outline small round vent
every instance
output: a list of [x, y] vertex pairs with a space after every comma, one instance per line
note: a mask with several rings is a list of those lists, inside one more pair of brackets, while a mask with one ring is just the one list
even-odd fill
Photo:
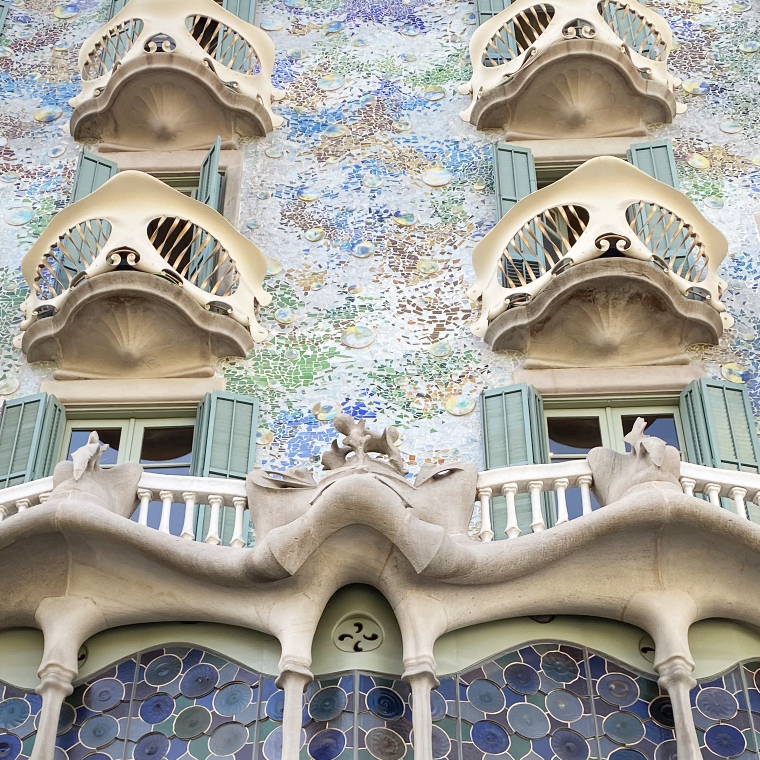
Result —
[[344, 617], [336, 626], [333, 631], [333, 641], [336, 647], [342, 651], [349, 652], [367, 652], [376, 649], [383, 643], [383, 630], [378, 622], [365, 614], [357, 613]]

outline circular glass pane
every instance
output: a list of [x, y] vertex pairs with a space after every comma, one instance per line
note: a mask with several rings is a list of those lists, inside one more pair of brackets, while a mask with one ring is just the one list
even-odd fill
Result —
[[635, 744], [643, 738], [645, 733], [644, 725], [640, 718], [632, 713], [623, 711], [610, 714], [603, 720], [603, 730], [608, 737], [619, 744]]
[[563, 689], [558, 689], [549, 693], [546, 698], [546, 707], [549, 713], [556, 719], [563, 722], [572, 722], [583, 716], [583, 706], [580, 700], [575, 694]]
[[108, 678], [97, 681], [89, 686], [85, 692], [83, 699], [85, 706], [94, 712], [103, 712], [113, 708], [121, 701], [124, 695], [124, 685], [119, 681], [112, 678]]
[[145, 735], [139, 739], [134, 749], [134, 760], [157, 760], [165, 757], [169, 751], [170, 743], [169, 739], [164, 734], [157, 732], [153, 732]]
[[2, 734], [0, 737], [0, 757], [3, 760], [16, 760], [21, 752], [22, 744], [19, 738], [11, 734]]
[[545, 736], [549, 733], [550, 725], [547, 716], [535, 705], [528, 703], [519, 703], [511, 706], [506, 717], [513, 730], [521, 736], [527, 739], [539, 739]]
[[571, 657], [564, 653], [559, 651], [551, 651], [544, 654], [541, 659], [541, 666], [545, 674], [554, 681], [561, 683], [568, 683], [573, 681], [578, 677], [579, 673], [578, 665]]
[[432, 739], [432, 748], [434, 760], [440, 760], [447, 757], [451, 747], [451, 743], [450, 739], [443, 729], [439, 726], [433, 726]]
[[139, 714], [140, 718], [147, 724], [154, 725], [161, 723], [170, 717], [174, 710], [175, 704], [174, 700], [169, 694], [158, 693], [145, 700], [140, 707]]
[[378, 727], [370, 730], [366, 735], [365, 741], [367, 749], [372, 756], [378, 760], [400, 760], [405, 756], [407, 749], [406, 745], [402, 737], [396, 732], [384, 727]]
[[701, 690], [696, 697], [696, 707], [707, 717], [716, 720], [727, 720], [733, 718], [738, 709], [738, 704], [735, 698], [731, 693], [724, 689], [716, 687], [709, 687]]
[[440, 720], [445, 717], [447, 708], [446, 701], [442, 694], [437, 691], [431, 691], [431, 707], [432, 719], [434, 722]]
[[711, 726], [705, 733], [704, 739], [707, 746], [712, 752], [721, 757], [728, 758], [736, 757], [744, 752], [746, 748], [746, 743], [742, 732], [733, 726], [725, 724]]
[[79, 736], [81, 743], [90, 748], [96, 749], [107, 746], [118, 736], [119, 725], [117, 721], [114, 717], [107, 715], [97, 715], [88, 719], [81, 727], [79, 731]]
[[649, 704], [648, 711], [653, 720], [659, 725], [666, 728], [674, 728], [675, 724], [672, 705], [670, 698], [666, 696], [661, 696], [656, 698]]
[[31, 710], [31, 706], [25, 699], [13, 697], [0, 702], [0, 729], [11, 730], [23, 724], [29, 717]]
[[657, 746], [655, 750], [655, 760], [677, 760], [677, 744], [675, 740], [668, 740]]
[[611, 753], [608, 760], [647, 760], [646, 756], [639, 751], [627, 748], [619, 748]]
[[204, 707], [199, 705], [195, 705], [186, 708], [179, 713], [174, 722], [174, 732], [177, 737], [184, 740], [188, 740], [196, 738], [205, 732], [211, 723], [211, 713]]
[[145, 673], [145, 679], [148, 684], [155, 686], [163, 686], [173, 681], [180, 674], [182, 667], [182, 663], [178, 656], [172, 655], [163, 655], [152, 661], [147, 667]]
[[279, 726], [267, 736], [263, 746], [263, 753], [266, 760], [282, 760], [282, 727]]
[[189, 698], [194, 699], [202, 697], [210, 693], [215, 687], [218, 682], [219, 674], [217, 670], [213, 665], [206, 663], [199, 663], [188, 670], [183, 677], [180, 683], [180, 690], [183, 695]]
[[622, 707], [629, 706], [635, 703], [639, 696], [639, 690], [635, 681], [631, 678], [623, 674], [615, 673], [611, 673], [606, 675], [599, 679], [597, 686], [597, 690], [600, 697], [610, 704]]
[[253, 697], [253, 691], [249, 684], [241, 682], [233, 682], [225, 686], [218, 691], [214, 698], [214, 707], [216, 712], [226, 717], [230, 717], [238, 714], [248, 707]]
[[330, 686], [322, 689], [315, 693], [311, 699], [308, 706], [308, 713], [316, 722], [327, 722], [334, 719], [346, 708], [347, 702], [347, 696], [344, 690], [337, 686]]
[[64, 702], [61, 707], [57, 730], [57, 734], [61, 735], [67, 732], [74, 724], [76, 717], [76, 711], [69, 703]]
[[505, 753], [510, 745], [509, 736], [506, 730], [500, 725], [492, 721], [485, 720], [476, 722], [472, 727], [471, 734], [472, 741], [478, 749], [487, 754], [497, 755]]
[[505, 698], [503, 693], [497, 685], [489, 680], [480, 679], [472, 682], [467, 689], [467, 698], [471, 705], [477, 709], [487, 714], [494, 714], [503, 710], [505, 706]]
[[215, 755], [221, 757], [226, 757], [232, 755], [237, 752], [245, 745], [249, 738], [249, 733], [247, 728], [243, 724], [236, 722], [229, 722], [220, 725], [214, 729], [209, 741], [209, 750]]
[[506, 684], [511, 690], [519, 694], [529, 695], [535, 693], [540, 688], [540, 678], [538, 672], [530, 666], [524, 663], [512, 663], [505, 668], [504, 672], [504, 676]]
[[346, 737], [342, 731], [335, 729], [325, 729], [315, 734], [309, 742], [308, 747], [309, 756], [315, 760], [335, 760], [343, 751], [346, 745]]
[[367, 706], [373, 714], [384, 720], [395, 720], [403, 716], [404, 710], [404, 702], [398, 693], [387, 687], [374, 687], [368, 693], [366, 698]]
[[579, 734], [569, 729], [559, 729], [550, 737], [550, 746], [557, 757], [561, 760], [588, 760], [590, 753], [590, 749], [587, 741]]
[[265, 710], [268, 717], [278, 722], [282, 722], [284, 709], [284, 691], [280, 690], [271, 695], [267, 701]]

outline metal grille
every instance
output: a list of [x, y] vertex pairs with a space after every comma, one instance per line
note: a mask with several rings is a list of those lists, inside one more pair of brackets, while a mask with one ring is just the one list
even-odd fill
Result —
[[548, 209], [527, 222], [510, 241], [503, 252], [499, 262], [499, 278], [502, 286], [509, 288], [518, 288], [533, 282], [548, 271], [563, 258], [574, 245], [587, 227], [590, 216], [584, 207], [575, 205], [565, 205]]
[[82, 79], [87, 80], [94, 80], [112, 71], [128, 52], [143, 29], [143, 21], [139, 19], [130, 19], [108, 29], [88, 55], [82, 71]]
[[197, 14], [187, 18], [186, 25], [192, 36], [205, 52], [216, 61], [228, 68], [242, 74], [253, 75], [259, 73], [260, 67], [258, 58], [252, 46], [235, 30], [211, 18]]
[[641, 201], [627, 208], [627, 216], [631, 228], [642, 243], [672, 271], [679, 276], [691, 282], [699, 282], [707, 277], [708, 258], [704, 245], [693, 228], [673, 212], [656, 204]]
[[615, 34], [633, 51], [651, 60], [657, 61], [662, 60], [665, 50], [665, 43], [660, 34], [639, 12], [626, 3], [615, 0], [602, 0], [598, 7], [599, 12]]
[[484, 67], [495, 67], [508, 62], [516, 58], [531, 47], [542, 33], [546, 30], [553, 17], [555, 12], [553, 7], [545, 4], [540, 4], [531, 7], [512, 16], [501, 27], [491, 39], [484, 50], [482, 62]]

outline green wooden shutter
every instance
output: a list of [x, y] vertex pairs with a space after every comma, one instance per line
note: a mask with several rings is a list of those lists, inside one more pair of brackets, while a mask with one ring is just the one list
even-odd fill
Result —
[[119, 171], [118, 166], [115, 162], [82, 151], [75, 175], [70, 201], [72, 203], [78, 201], [92, 193], [104, 184]]
[[254, 25], [256, 10], [256, 0], [223, 0], [223, 7], [243, 20]]
[[[484, 391], [482, 401], [483, 427], [486, 467], [492, 469], [527, 464], [548, 463], [548, 442], [546, 438], [542, 399], [532, 386], [523, 383], [503, 388]], [[495, 540], [504, 539], [507, 520], [506, 501], [501, 495], [492, 499], [492, 524]], [[522, 534], [531, 532], [531, 513], [530, 498], [526, 493], [516, 496], [517, 519]], [[542, 496], [544, 516], [547, 526], [553, 525], [551, 502], [546, 494]]]
[[537, 187], [536, 173], [533, 155], [531, 149], [514, 146], [504, 142], [495, 144], [494, 153], [495, 177], [499, 218], [503, 218], [510, 209], [520, 200], [536, 191]]
[[671, 140], [660, 140], [651, 142], [632, 144], [628, 150], [627, 155], [627, 161], [659, 181], [678, 189], [680, 189], [673, 148]]
[[480, 25], [511, 5], [511, 0], [476, 0], [476, 11], [478, 23]]
[[41, 393], [6, 402], [0, 422], [0, 488], [4, 488], [50, 475], [57, 461], [65, 423], [65, 411], [55, 397]]
[[127, 4], [128, 0], [111, 0], [109, 14], [109, 18], [113, 18], [117, 13], [121, 11], [126, 4]]
[[[206, 394], [198, 409], [193, 446], [191, 469], [194, 476], [243, 479], [253, 467], [255, 458], [256, 434], [258, 426], [258, 401], [250, 397], [224, 392], [214, 392]], [[234, 509], [225, 507], [220, 522], [220, 534], [223, 544], [228, 545], [232, 537], [234, 526]], [[208, 529], [209, 519], [209, 510], [200, 505], [196, 525], [197, 540], [203, 540]], [[244, 536], [248, 535], [249, 518], [246, 510], [244, 525]]]
[[[219, 170], [221, 149], [221, 138], [217, 137], [212, 147], [202, 163], [200, 172], [198, 190], [195, 199], [222, 213], [222, 177]], [[216, 261], [212, 257], [215, 245], [211, 241], [201, 250], [199, 250], [200, 241], [206, 237], [201, 234], [195, 235], [196, 239], [191, 252], [191, 264], [188, 271], [188, 279], [194, 280], [195, 284], [205, 290], [210, 291], [214, 284]]]
[[10, 0], [0, 0], [0, 33], [2, 33], [7, 20], [7, 18], [11, 5]]

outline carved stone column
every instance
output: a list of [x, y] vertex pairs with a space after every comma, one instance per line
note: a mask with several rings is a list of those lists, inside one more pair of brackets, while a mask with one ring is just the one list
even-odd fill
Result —
[[303, 693], [306, 687], [313, 679], [313, 675], [305, 664], [291, 659], [281, 662], [280, 674], [276, 682], [277, 686], [284, 690], [283, 730], [282, 755], [283, 760], [296, 760], [299, 756], [301, 741]]
[[696, 684], [693, 674], [694, 662], [681, 655], [674, 655], [654, 666], [659, 675], [658, 683], [668, 694], [672, 703], [677, 743], [677, 752], [679, 760], [701, 760], [701, 754], [692, 714], [689, 693]]
[[77, 670], [72, 670], [58, 663], [50, 663], [38, 672], [41, 681], [36, 691], [42, 698], [42, 705], [38, 730], [30, 760], [51, 760], [55, 752], [55, 745], [61, 708], [65, 697], [71, 694], [73, 690], [72, 682], [77, 674]]
[[433, 760], [432, 739], [433, 726], [430, 694], [432, 689], [438, 686], [439, 682], [435, 674], [435, 664], [432, 658], [420, 658], [410, 662], [405, 662], [405, 672], [402, 678], [410, 684], [412, 692], [414, 743], [414, 754], [415, 760]]

